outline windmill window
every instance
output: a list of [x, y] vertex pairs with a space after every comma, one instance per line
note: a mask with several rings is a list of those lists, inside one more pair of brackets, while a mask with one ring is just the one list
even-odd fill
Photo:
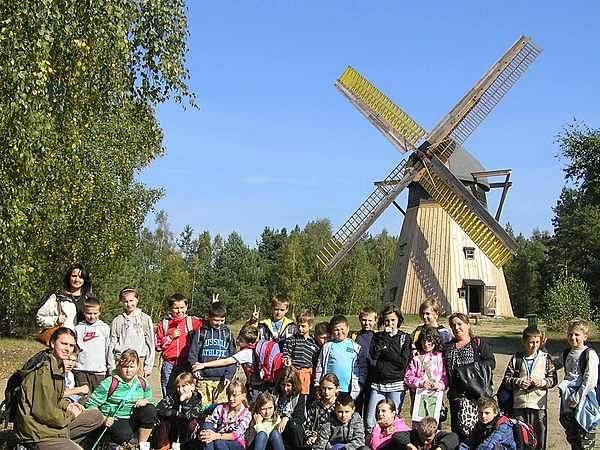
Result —
[[473, 247], [463, 247], [463, 251], [465, 256], [465, 259], [470, 260], [474, 260], [475, 258], [475, 248]]

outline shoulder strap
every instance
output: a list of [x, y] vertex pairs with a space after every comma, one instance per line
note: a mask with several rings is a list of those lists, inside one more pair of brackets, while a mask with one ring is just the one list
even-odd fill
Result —
[[515, 371], [519, 374], [520, 374], [520, 370], [524, 360], [524, 353], [522, 352], [516, 352], [515, 355], [515, 367], [514, 365]]
[[164, 335], [166, 335], [168, 331], [168, 327], [169, 321], [167, 318], [164, 318], [162, 321], [162, 326]]
[[144, 377], [138, 377], [138, 380], [140, 385], [145, 392], [147, 388], [147, 383]]
[[583, 375], [588, 365], [589, 359], [589, 355], [590, 347], [587, 347], [582, 353], [579, 360], [579, 367], [582, 375]]
[[111, 381], [107, 394], [107, 399], [109, 399], [114, 393], [117, 389], [119, 384], [119, 380], [117, 377], [113, 376], [111, 379]]
[[186, 326], [186, 330], [187, 334], [188, 334], [193, 331], [193, 323], [192, 316], [188, 316], [190, 315], [186, 316], [185, 324]]

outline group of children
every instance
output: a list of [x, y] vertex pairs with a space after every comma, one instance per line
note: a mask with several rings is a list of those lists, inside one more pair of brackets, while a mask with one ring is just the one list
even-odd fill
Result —
[[[130, 405], [130, 427], [146, 430], [138, 435], [139, 442], [148, 441], [150, 414], [135, 416], [135, 410], [153, 402], [150, 389], [143, 380], [152, 370], [155, 349], [162, 354], [161, 383], [163, 398], [156, 407], [159, 424], [154, 434], [155, 448], [257, 449], [378, 449], [459, 449], [517, 448], [514, 430], [517, 422], [509, 421], [495, 398], [483, 397], [478, 402], [478, 425], [466, 441], [460, 443], [457, 434], [440, 430], [440, 421], [430, 416], [408, 425], [399, 417], [407, 390], [413, 403], [415, 390], [443, 391], [448, 388], [443, 355], [444, 345], [452, 339], [452, 333], [437, 322], [441, 309], [435, 301], [425, 301], [419, 310], [423, 323], [410, 335], [399, 329], [404, 319], [397, 305], [385, 305], [380, 314], [368, 306], [358, 314], [362, 329], [352, 338], [347, 318], [335, 314], [330, 321], [313, 324], [314, 316], [309, 310], [297, 314], [295, 323], [286, 317], [290, 302], [282, 296], [272, 299], [270, 318], [258, 321], [257, 310], [235, 338], [226, 324], [226, 307], [222, 302], [213, 300], [204, 319], [187, 316], [187, 299], [177, 293], [168, 298], [168, 316], [154, 327], [149, 317], [138, 308], [139, 295], [135, 289], [125, 288], [120, 294], [124, 312], [113, 320], [111, 329], [99, 319], [100, 305], [95, 298], [85, 300], [84, 319], [76, 328], [79, 351], [73, 370], [74, 377], [65, 375], [65, 385], [73, 401], [90, 393], [86, 407], [96, 407], [105, 403], [113, 405], [103, 410], [112, 429], [114, 418], [126, 419], [127, 414], [115, 414], [123, 400]], [[543, 336], [537, 329], [527, 328], [523, 334], [523, 351], [512, 356], [501, 387], [510, 394], [510, 417], [531, 425], [543, 449], [546, 443], [546, 391], [558, 383], [553, 359], [541, 349]], [[565, 380], [561, 385], [561, 423], [573, 448], [587, 448], [594, 439], [594, 417], [582, 425], [580, 406], [593, 394], [598, 378], [598, 355], [585, 345], [590, 331], [582, 320], [570, 323], [567, 334], [570, 347], [564, 352]], [[103, 379], [114, 368], [125, 384], [111, 392], [114, 381]]]

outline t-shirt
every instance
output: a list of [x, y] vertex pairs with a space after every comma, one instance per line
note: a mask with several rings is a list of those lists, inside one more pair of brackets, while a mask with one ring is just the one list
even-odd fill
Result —
[[346, 339], [340, 342], [330, 342], [330, 350], [325, 373], [333, 373], [338, 377], [340, 389], [341, 392], [350, 392], [350, 385], [353, 369], [353, 364], [355, 357], [354, 342], [350, 339]]
[[253, 364], [254, 360], [254, 350], [251, 348], [245, 348], [236, 353], [232, 356], [236, 361], [237, 363], [242, 364]]

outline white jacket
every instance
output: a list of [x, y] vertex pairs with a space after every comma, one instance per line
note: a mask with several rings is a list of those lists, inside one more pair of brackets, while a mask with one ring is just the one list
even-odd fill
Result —
[[[59, 317], [58, 300], [56, 293], [53, 293], [46, 301], [37, 312], [36, 319], [38, 326], [42, 328], [49, 328], [56, 325]], [[65, 300], [61, 301], [61, 307], [66, 317], [66, 319], [62, 326], [75, 330], [77, 312], [76, 305], [65, 296]]]

